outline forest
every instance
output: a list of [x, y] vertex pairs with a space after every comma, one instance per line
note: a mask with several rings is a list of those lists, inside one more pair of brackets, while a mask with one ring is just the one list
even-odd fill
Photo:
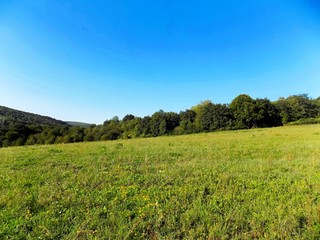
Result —
[[99, 141], [161, 136], [168, 135], [177, 135], [228, 130], [248, 129], [255, 128], [275, 127], [287, 124], [305, 124], [320, 123], [320, 97], [313, 99], [306, 94], [294, 95], [287, 97], [281, 97], [276, 101], [273, 102], [266, 98], [263, 99], [259, 98], [255, 99], [245, 94], [241, 94], [233, 99], [230, 104], [216, 104], [209, 100], [204, 101], [186, 110], [179, 113], [171, 112], [167, 112], [160, 110], [150, 116], [138, 117], [128, 113], [121, 121], [117, 116], [107, 120], [102, 125], [77, 126], [73, 126], [65, 122], [42, 116], [23, 112], [4, 107], [0, 107], [0, 147], [42, 144], [69, 143], [89, 141]]

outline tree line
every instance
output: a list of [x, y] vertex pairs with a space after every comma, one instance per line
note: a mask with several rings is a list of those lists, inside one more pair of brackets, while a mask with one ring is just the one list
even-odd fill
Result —
[[13, 121], [8, 120], [5, 116], [0, 115], [0, 147], [41, 144], [70, 143], [88, 141], [98, 141], [135, 138], [142, 137], [154, 137], [168, 135], [175, 135], [230, 130], [271, 127], [282, 126], [283, 124], [298, 123], [319, 123], [320, 113], [320, 97], [313, 99], [306, 94], [297, 95], [293, 95], [286, 98], [282, 97], [273, 102], [266, 98], [262, 99], [258, 98], [254, 99], [245, 94], [241, 94], [232, 100], [231, 104], [214, 104], [211, 100], [204, 101], [199, 104], [179, 113], [171, 112], [167, 112], [160, 110], [149, 116], [137, 117], [129, 113], [121, 120], [117, 117], [107, 120], [102, 125], [90, 125], [89, 127], [71, 126], [58, 121], [59, 124], [45, 124], [37, 122]]

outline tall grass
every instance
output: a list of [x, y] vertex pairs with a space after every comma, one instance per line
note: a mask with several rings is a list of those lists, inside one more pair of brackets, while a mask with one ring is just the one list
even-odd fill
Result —
[[267, 129], [260, 129], [144, 139], [137, 139], [117, 141], [44, 146], [17, 147], [0, 149], [0, 221], [0, 239], [206, 239], [320, 239], [320, 125], [307, 125], [305, 126], [291, 126]]

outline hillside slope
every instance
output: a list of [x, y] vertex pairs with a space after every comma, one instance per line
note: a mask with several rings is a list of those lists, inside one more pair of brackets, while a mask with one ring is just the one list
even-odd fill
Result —
[[67, 121], [68, 124], [72, 126], [77, 126], [86, 128], [91, 126], [93, 124], [88, 123], [73, 121]]
[[17, 123], [29, 125], [41, 125], [46, 126], [44, 125], [51, 126], [56, 126], [54, 125], [62, 126], [66, 125], [67, 127], [68, 123], [49, 117], [31, 113], [26, 112], [9, 108], [8, 107], [0, 106], [0, 126], [6, 126], [10, 124], [11, 123]]

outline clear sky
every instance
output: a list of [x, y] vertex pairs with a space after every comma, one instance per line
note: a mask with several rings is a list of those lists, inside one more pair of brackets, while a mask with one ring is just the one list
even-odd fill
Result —
[[71, 0], [0, 0], [0, 105], [53, 117], [58, 119], [80, 121], [91, 123], [100, 123], [117, 115], [121, 118], [127, 113], [143, 117], [159, 110], [179, 112], [208, 99], [216, 103], [230, 103], [234, 97], [244, 92], [255, 98], [268, 98], [273, 101], [282, 96], [305, 93], [314, 98], [320, 96], [320, 2], [316, 0], [227, 0], [221, 1], [213, 0]]

